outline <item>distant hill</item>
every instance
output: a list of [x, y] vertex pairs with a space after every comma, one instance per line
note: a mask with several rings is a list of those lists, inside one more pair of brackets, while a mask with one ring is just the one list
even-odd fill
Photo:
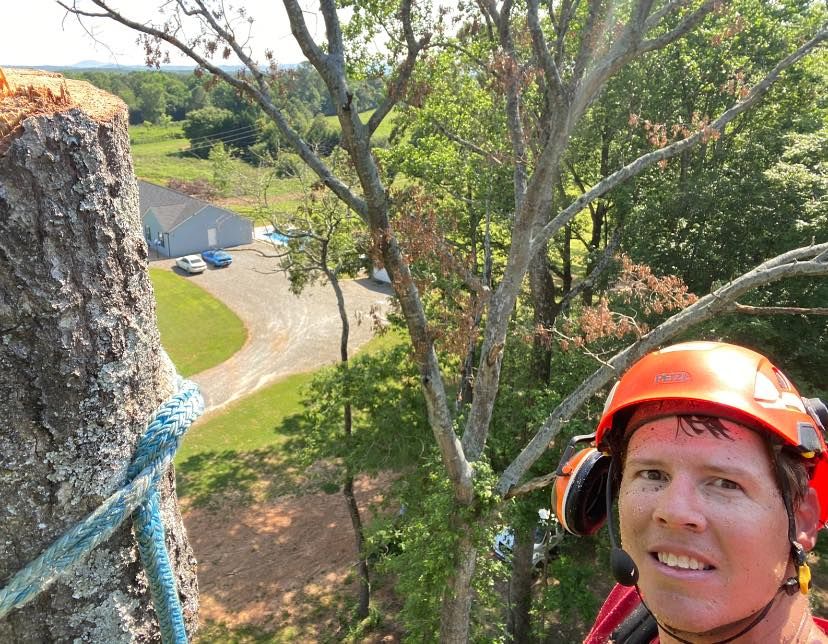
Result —
[[[17, 67], [28, 68], [59, 72], [63, 70], [84, 71], [100, 71], [118, 73], [127, 73], [137, 71], [147, 71], [151, 69], [144, 65], [120, 65], [92, 60], [86, 60], [70, 65], [19, 65], [0, 63], [0, 67]], [[160, 71], [179, 73], [191, 73], [197, 66], [193, 65], [162, 65]], [[234, 66], [220, 65], [221, 69], [231, 73], [239, 71], [243, 67], [239, 65]], [[288, 69], [297, 67], [298, 63], [279, 65], [283, 68]]]

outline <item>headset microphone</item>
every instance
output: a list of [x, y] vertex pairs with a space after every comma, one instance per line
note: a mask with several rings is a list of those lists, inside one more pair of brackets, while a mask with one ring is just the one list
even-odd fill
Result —
[[637, 584], [639, 573], [635, 563], [628, 553], [619, 547], [614, 525], [612, 497], [614, 466], [615, 459], [613, 458], [610, 463], [607, 483], [605, 488], [607, 515], [607, 526], [611, 547], [610, 565], [613, 576], [619, 584], [629, 587]]

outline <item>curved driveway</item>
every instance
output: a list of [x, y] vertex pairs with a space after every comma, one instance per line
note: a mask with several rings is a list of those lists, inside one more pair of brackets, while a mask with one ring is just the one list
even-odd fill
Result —
[[[202, 287], [236, 313], [246, 326], [248, 338], [244, 346], [226, 361], [191, 378], [200, 386], [205, 401], [205, 412], [211, 412], [286, 375], [311, 370], [339, 360], [340, 322], [333, 290], [329, 284], [308, 286], [299, 297], [291, 293], [286, 275], [278, 271], [278, 260], [261, 256], [251, 249], [258, 249], [265, 253], [272, 252], [272, 247], [262, 242], [255, 242], [251, 245], [228, 250], [233, 257], [233, 265], [223, 269], [211, 268], [199, 275], [187, 275], [173, 267], [175, 260], [167, 259], [152, 262], [153, 267], [171, 269]], [[351, 354], [373, 336], [370, 312], [377, 305], [385, 311], [392, 290], [388, 284], [379, 284], [370, 279], [341, 281], [350, 323], [349, 347]]]

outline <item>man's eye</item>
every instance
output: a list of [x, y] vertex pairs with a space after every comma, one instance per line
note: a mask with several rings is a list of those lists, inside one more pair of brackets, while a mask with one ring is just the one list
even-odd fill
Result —
[[659, 470], [651, 470], [644, 470], [640, 471], [639, 476], [646, 480], [651, 481], [662, 481], [666, 479], [664, 473]]
[[714, 486], [724, 489], [733, 490], [741, 490], [742, 488], [739, 484], [731, 480], [723, 478], [718, 478], [713, 481]]

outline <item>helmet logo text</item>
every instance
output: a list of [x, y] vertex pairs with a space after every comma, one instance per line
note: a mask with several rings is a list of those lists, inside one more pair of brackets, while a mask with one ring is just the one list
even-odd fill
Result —
[[691, 380], [691, 377], [689, 373], [684, 371], [678, 372], [656, 374], [654, 382], [657, 384], [663, 384], [682, 383]]

